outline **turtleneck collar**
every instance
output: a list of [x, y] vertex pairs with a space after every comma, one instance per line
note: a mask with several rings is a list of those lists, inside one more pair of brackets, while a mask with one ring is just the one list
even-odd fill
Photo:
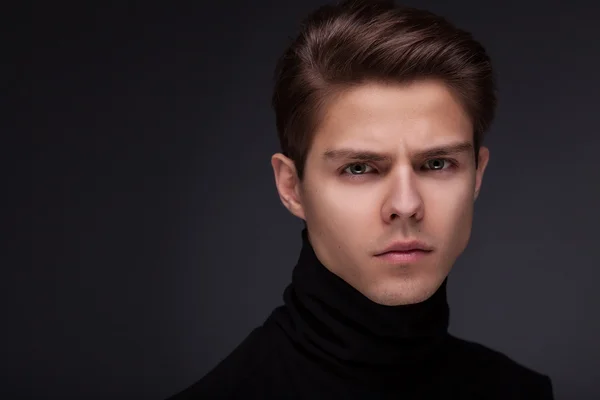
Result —
[[448, 335], [449, 311], [446, 295], [447, 278], [435, 293], [422, 303], [396, 306], [381, 305], [372, 301], [325, 267], [318, 259], [309, 241], [307, 231], [305, 227], [302, 231], [302, 247], [298, 261], [293, 271], [291, 284], [285, 289], [284, 300], [289, 317], [289, 323], [280, 324], [297, 348], [310, 359], [344, 377], [381, 384], [398, 380], [398, 373], [416, 375], [424, 372], [422, 368], [431, 368], [442, 355], [443, 345]]

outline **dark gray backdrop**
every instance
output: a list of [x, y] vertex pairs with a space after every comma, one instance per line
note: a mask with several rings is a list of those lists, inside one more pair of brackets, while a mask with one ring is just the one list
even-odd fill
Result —
[[[197, 380], [225, 356], [279, 304], [298, 254], [301, 224], [283, 208], [276, 193], [269, 158], [278, 148], [270, 102], [273, 66], [303, 16], [322, 1], [247, 1], [170, 3], [162, 9], [139, 1], [80, 7], [40, 1], [33, 9], [33, 19], [16, 20], [14, 37], [33, 32], [32, 52], [27, 47], [23, 65], [9, 70], [20, 95], [35, 112], [22, 123], [32, 128], [33, 152], [17, 164], [23, 181], [32, 169], [32, 197], [21, 201], [13, 214], [20, 222], [13, 236], [31, 240], [32, 248], [3, 266], [4, 315], [1, 398], [165, 398]], [[472, 32], [489, 50], [499, 76], [500, 100], [498, 116], [486, 143], [491, 149], [491, 160], [477, 205], [472, 241], [450, 275], [451, 333], [490, 346], [552, 377], [557, 399], [600, 399], [599, 257], [600, 185], [598, 114], [600, 87], [600, 8], [591, 1], [422, 1], [404, 3], [433, 10]], [[12, 239], [8, 245], [24, 250]]]

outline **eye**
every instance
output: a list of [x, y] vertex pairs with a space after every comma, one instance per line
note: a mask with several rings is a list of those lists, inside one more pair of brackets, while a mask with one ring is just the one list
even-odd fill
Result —
[[351, 163], [353, 164], [349, 164], [344, 168], [343, 172], [352, 175], [362, 175], [370, 172], [374, 169], [373, 168], [367, 164], [363, 163]]
[[[443, 158], [438, 158], [429, 160], [425, 163], [425, 169], [430, 170], [436, 171], [437, 170], [443, 170], [451, 167], [454, 166], [454, 165], [451, 160]], [[446, 166], [448, 168], [443, 168]]]

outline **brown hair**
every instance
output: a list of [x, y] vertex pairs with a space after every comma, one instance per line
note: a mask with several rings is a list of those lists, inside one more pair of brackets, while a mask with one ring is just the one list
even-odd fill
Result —
[[306, 157], [326, 102], [345, 89], [369, 81], [396, 82], [401, 83], [428, 77], [443, 80], [458, 98], [472, 120], [474, 131], [475, 160], [484, 135], [489, 128], [494, 117], [496, 105], [495, 82], [490, 59], [482, 45], [473, 39], [471, 34], [457, 28], [445, 19], [428, 11], [394, 5], [393, 1], [346, 0], [340, 3], [321, 7], [312, 13], [302, 22], [299, 35], [295, 38], [279, 60], [275, 72], [275, 85], [272, 101], [282, 153], [294, 161], [300, 181], [302, 179]]

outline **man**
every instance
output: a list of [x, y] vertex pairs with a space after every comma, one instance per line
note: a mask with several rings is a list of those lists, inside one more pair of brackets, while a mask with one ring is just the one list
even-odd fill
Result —
[[307, 18], [300, 33], [278, 63], [273, 103], [282, 151], [271, 158], [275, 179], [282, 203], [292, 214], [305, 221], [301, 252], [290, 284], [284, 292], [284, 302], [227, 357], [203, 379], [173, 398], [349, 399], [553, 399], [551, 379], [520, 365], [506, 356], [481, 345], [456, 338], [448, 333], [449, 311], [446, 296], [447, 276], [470, 238], [474, 205], [490, 155], [481, 142], [493, 119], [496, 101], [491, 62], [483, 47], [468, 34], [429, 12], [396, 6], [386, 1], [348, 1], [320, 8]]

